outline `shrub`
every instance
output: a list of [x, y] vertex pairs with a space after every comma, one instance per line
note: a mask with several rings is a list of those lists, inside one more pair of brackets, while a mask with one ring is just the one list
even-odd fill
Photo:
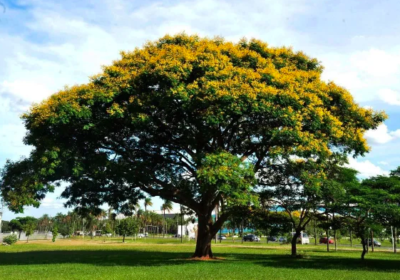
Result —
[[13, 234], [10, 235], [3, 238], [3, 242], [8, 244], [11, 245], [17, 242], [18, 240], [18, 239], [17, 235]]
[[56, 226], [54, 226], [51, 231], [52, 233], [52, 242], [56, 242], [55, 241], [58, 235], [58, 227]]

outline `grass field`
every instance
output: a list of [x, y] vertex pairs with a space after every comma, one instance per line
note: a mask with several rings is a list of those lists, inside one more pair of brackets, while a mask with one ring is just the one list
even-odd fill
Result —
[[189, 259], [194, 249], [194, 242], [188, 242], [180, 245], [180, 240], [166, 239], [167, 240], [151, 239], [134, 241], [129, 240], [125, 245], [116, 240], [108, 240], [104, 243], [102, 239], [84, 241], [78, 239], [74, 240], [61, 240], [54, 243], [47, 241], [22, 242], [11, 246], [0, 247], [0, 279], [152, 279], [308, 279], [400, 279], [400, 255], [382, 251], [367, 254], [365, 262], [359, 261], [360, 251], [351, 249], [334, 252], [325, 252], [325, 248], [320, 246], [299, 246], [299, 251], [304, 258], [294, 259], [289, 256], [289, 247], [285, 245], [273, 245], [248, 243], [242, 244], [218, 243], [213, 245], [213, 251], [219, 259], [208, 261], [197, 261]]

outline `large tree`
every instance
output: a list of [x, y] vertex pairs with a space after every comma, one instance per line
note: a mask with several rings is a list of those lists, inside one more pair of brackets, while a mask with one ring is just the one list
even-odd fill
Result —
[[[198, 217], [198, 236], [194, 257], [212, 257], [211, 240], [229, 216], [230, 208], [251, 203], [251, 189], [262, 176], [260, 171], [269, 168], [270, 160], [283, 156], [315, 157], [322, 159], [330, 154], [332, 150], [358, 155], [369, 151], [363, 136], [365, 130], [376, 128], [385, 116], [357, 105], [348, 91], [331, 82], [327, 83], [321, 80], [322, 67], [317, 60], [287, 48], [273, 48], [258, 40], [242, 40], [237, 43], [226, 42], [220, 38], [209, 39], [181, 34], [176, 36], [166, 36], [155, 42], [147, 43], [143, 48], [121, 53], [122, 58], [104, 69], [99, 75], [93, 76], [88, 84], [65, 88], [40, 104], [34, 106], [23, 117], [27, 131], [25, 143], [34, 147], [31, 156], [18, 162], [8, 162], [2, 174], [1, 189], [8, 206], [15, 211], [22, 211], [24, 205], [38, 206], [43, 197], [63, 180], [70, 183], [62, 195], [69, 200], [67, 205], [98, 206], [106, 202], [115, 209], [123, 208], [137, 200], [142, 192], [181, 204], [195, 211]], [[213, 221], [212, 212], [219, 204], [223, 210], [217, 221]]]

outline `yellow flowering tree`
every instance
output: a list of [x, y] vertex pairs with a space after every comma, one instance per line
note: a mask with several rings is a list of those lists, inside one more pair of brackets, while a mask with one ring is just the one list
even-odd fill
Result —
[[[140, 196], [143, 192], [179, 203], [195, 211], [198, 217], [198, 234], [195, 257], [212, 257], [211, 240], [226, 220], [230, 210], [239, 205], [247, 205], [252, 199], [252, 188], [263, 175], [260, 171], [267, 169], [269, 161], [283, 156], [314, 157], [322, 159], [330, 156], [333, 150], [343, 153], [362, 154], [369, 151], [362, 133], [366, 130], [376, 128], [385, 116], [357, 105], [348, 91], [331, 82], [327, 83], [321, 80], [322, 67], [316, 59], [310, 58], [301, 52], [294, 52], [289, 48], [273, 48], [258, 40], [242, 40], [237, 43], [227, 42], [220, 38], [209, 39], [182, 34], [174, 36], [166, 36], [131, 52], [121, 52], [121, 59], [106, 67], [86, 84], [65, 88], [41, 103], [32, 107], [23, 117], [27, 131], [25, 143], [34, 147], [31, 156], [18, 162], [8, 162], [2, 173], [1, 191], [10, 208], [21, 212], [24, 205], [38, 205], [48, 191], [52, 191], [61, 180], [70, 183], [63, 193], [69, 204], [88, 208], [106, 203], [119, 210]], [[219, 205], [222, 209], [219, 219], [214, 223], [211, 213]]]

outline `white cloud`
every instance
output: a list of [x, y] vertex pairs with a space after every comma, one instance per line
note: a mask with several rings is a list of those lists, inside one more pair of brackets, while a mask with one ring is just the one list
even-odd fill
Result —
[[46, 208], [50, 208], [57, 209], [64, 208], [63, 202], [61, 200], [55, 199], [51, 197], [45, 197], [41, 203], [41, 206]]
[[390, 89], [384, 88], [386, 89], [380, 89], [378, 93], [381, 100], [390, 105], [400, 105], [400, 93], [397, 92]]
[[364, 178], [380, 175], [388, 175], [389, 173], [388, 171], [384, 170], [380, 167], [375, 165], [371, 162], [369, 160], [359, 161], [351, 157], [347, 160], [349, 160], [349, 164], [347, 166], [352, 168], [358, 171], [360, 176]]
[[400, 61], [399, 46], [397, 48], [386, 50], [372, 48], [365, 51], [356, 51], [348, 53], [321, 53], [319, 57], [325, 68], [324, 72], [322, 76], [325, 80], [331, 80], [349, 90], [358, 102], [370, 101], [377, 99], [381, 99], [387, 103], [395, 105], [400, 105], [400, 98], [398, 94], [392, 91], [387, 89], [387, 87], [398, 88], [400, 85], [398, 78], [400, 74]]
[[363, 72], [371, 76], [376, 77], [384, 77], [398, 73], [400, 66], [400, 55], [397, 53], [391, 53], [378, 49], [373, 48], [366, 51], [356, 52], [350, 57], [350, 61], [351, 65], [359, 71]]
[[376, 144], [384, 144], [389, 142], [395, 139], [400, 137], [400, 129], [393, 131], [389, 131], [387, 126], [385, 124], [381, 124], [374, 130], [370, 130], [368, 131], [364, 134], [366, 139], [370, 142]]

